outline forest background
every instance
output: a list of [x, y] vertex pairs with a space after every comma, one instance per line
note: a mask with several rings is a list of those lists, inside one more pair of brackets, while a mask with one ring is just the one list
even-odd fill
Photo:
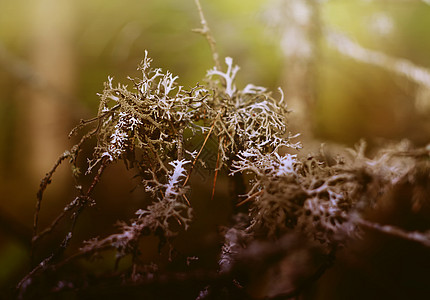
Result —
[[[125, 82], [126, 77], [137, 74], [136, 67], [148, 50], [156, 65], [179, 75], [183, 86], [194, 86], [213, 65], [207, 41], [200, 35], [192, 33], [191, 29], [199, 27], [200, 21], [194, 1], [174, 0], [153, 1], [113, 0], [74, 1], [56, 0], [2, 0], [0, 6], [0, 288], [10, 287], [27, 272], [35, 196], [40, 180], [51, 167], [58, 156], [77, 141], [67, 139], [68, 131], [81, 120], [92, 117], [97, 110], [98, 97], [108, 76], [113, 75], [116, 80]], [[219, 0], [202, 2], [221, 57], [230, 56], [242, 68], [236, 85], [243, 86], [249, 82], [275, 90], [280, 86], [284, 89], [286, 100], [292, 112], [290, 120], [291, 131], [302, 133], [303, 148], [308, 149], [322, 142], [352, 146], [364, 137], [371, 147], [393, 140], [408, 139], [417, 146], [425, 146], [429, 141], [430, 127], [430, 6], [427, 1], [401, 0], [305, 1]], [[96, 198], [104, 199], [97, 208], [84, 213], [78, 225], [82, 232], [88, 226], [101, 234], [111, 231], [111, 225], [135, 211], [135, 207], [117, 200], [128, 197], [131, 187], [131, 176], [120, 167], [108, 174], [98, 188]], [[63, 166], [52, 187], [46, 195], [40, 224], [46, 225], [63, 207], [73, 190], [67, 168]], [[207, 221], [221, 225], [227, 223], [227, 214], [219, 207], [217, 219]], [[314, 4], [314, 15], [306, 16], [300, 5], [310, 2]]]

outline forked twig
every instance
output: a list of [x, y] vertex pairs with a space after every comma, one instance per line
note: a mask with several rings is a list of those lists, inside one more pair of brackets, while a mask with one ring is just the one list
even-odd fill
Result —
[[[19, 282], [17, 286], [17, 290], [21, 290], [21, 289], [26, 282], [32, 278], [35, 274], [48, 268], [48, 267], [53, 260], [58, 258], [65, 251], [68, 246], [73, 234], [74, 229], [78, 218], [85, 206], [86, 200], [83, 205], [79, 200], [82, 199], [88, 200], [95, 187], [100, 180], [100, 178], [107, 165], [107, 161], [105, 159], [99, 168], [98, 173], [94, 177], [92, 182], [85, 194], [79, 196], [69, 204], [66, 208], [51, 224], [52, 225], [47, 228], [39, 235], [35, 234], [32, 240], [32, 256], [35, 243], [39, 238], [52, 231], [61, 219], [65, 216], [67, 212], [71, 211], [74, 207], [78, 209], [72, 214], [72, 223], [69, 231], [66, 235], [61, 244], [53, 253], [42, 261], [36, 266]], [[40, 204], [39, 207], [40, 210]], [[37, 227], [37, 221], [36, 224]]]
[[40, 210], [44, 192], [49, 184], [51, 183], [52, 177], [55, 172], [59, 166], [65, 159], [70, 158], [75, 161], [77, 156], [81, 149], [82, 144], [89, 138], [95, 134], [96, 128], [82, 137], [78, 144], [72, 147], [71, 151], [66, 151], [59, 157], [54, 165], [51, 169], [45, 176], [40, 183], [40, 187], [37, 193], [37, 198], [34, 216], [33, 221], [33, 234], [32, 241], [37, 240], [37, 229]]
[[209, 44], [212, 53], [212, 57], [217, 70], [221, 70], [221, 65], [219, 59], [219, 55], [216, 49], [216, 42], [211, 32], [206, 20], [199, 0], [195, 0], [195, 2], [199, 12], [202, 28], [194, 29], [193, 28], [193, 32], [199, 33], [203, 35], [207, 40]]

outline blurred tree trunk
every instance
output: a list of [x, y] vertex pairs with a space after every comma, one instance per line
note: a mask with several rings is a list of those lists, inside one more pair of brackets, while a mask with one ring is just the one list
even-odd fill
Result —
[[30, 173], [39, 180], [51, 167], [56, 159], [66, 148], [66, 137], [71, 125], [71, 113], [66, 104], [68, 99], [62, 95], [73, 95], [75, 86], [76, 66], [73, 48], [74, 12], [73, 1], [61, 0], [37, 0], [32, 3], [32, 18], [30, 60], [35, 72], [48, 84], [44, 89], [33, 89], [26, 105], [29, 129], [29, 159]]
[[313, 120], [316, 98], [316, 80], [317, 70], [318, 48], [321, 26], [319, 11], [321, 5], [318, 0], [284, 0], [283, 6], [284, 18], [283, 17], [281, 45], [285, 60], [284, 83], [285, 93], [289, 109], [293, 109], [293, 114], [289, 115], [293, 126], [292, 131], [301, 133], [303, 137], [300, 139], [312, 139]]

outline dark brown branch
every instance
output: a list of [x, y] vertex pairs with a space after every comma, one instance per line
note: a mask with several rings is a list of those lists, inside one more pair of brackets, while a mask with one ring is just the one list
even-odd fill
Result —
[[34, 216], [33, 225], [33, 240], [37, 233], [37, 228], [40, 210], [43, 196], [44, 192], [49, 184], [51, 183], [51, 179], [54, 173], [60, 164], [66, 159], [71, 157], [73, 155], [68, 151], [66, 151], [59, 157], [53, 167], [46, 175], [41, 181], [39, 190], [37, 193], [37, 199]]
[[81, 149], [83, 143], [90, 137], [95, 134], [96, 130], [93, 130], [82, 137], [78, 144], [72, 147], [71, 152], [67, 151], [62, 154], [57, 160], [53, 167], [46, 175], [42, 180], [40, 186], [39, 190], [37, 193], [37, 199], [35, 211], [34, 216], [33, 226], [32, 249], [33, 249], [35, 241], [39, 239], [43, 235], [51, 231], [56, 225], [65, 215], [66, 211], [63, 211], [51, 224], [50, 228], [45, 229], [41, 234], [37, 235], [37, 229], [40, 210], [44, 192], [51, 181], [53, 175], [59, 166], [65, 159], [69, 158], [75, 162], [77, 156]]
[[[24, 283], [29, 280], [38, 273], [45, 270], [50, 267], [52, 261], [56, 259], [62, 255], [68, 246], [73, 234], [74, 229], [78, 218], [80, 214], [87, 204], [92, 202], [90, 196], [96, 186], [100, 180], [102, 174], [106, 167], [108, 163], [105, 158], [100, 166], [97, 173], [94, 177], [92, 182], [86, 193], [75, 198], [66, 208], [52, 223], [52, 224], [39, 235], [34, 235], [32, 242], [32, 249], [34, 246], [36, 241], [41, 237], [54, 229], [54, 228], [58, 223], [66, 214], [67, 212], [71, 211], [75, 208], [78, 208], [73, 214], [72, 219], [72, 223], [69, 231], [63, 240], [61, 244], [49, 257], [45, 259], [41, 262], [35, 267], [19, 282], [17, 286], [17, 290], [21, 290]], [[59, 166], [59, 162], [54, 169]], [[40, 210], [40, 204], [39, 207]]]
[[51, 224], [49, 227], [48, 227], [38, 235], [33, 236], [33, 244], [42, 237], [50, 232], [54, 229], [61, 219], [63, 219], [66, 214], [71, 211], [77, 207], [79, 211], [81, 208], [86, 206], [86, 204], [92, 202], [90, 195], [99, 181], [101, 176], [107, 165], [105, 160], [101, 165], [96, 176], [94, 178], [90, 186], [85, 194], [77, 197], [63, 210]]
[[87, 202], [91, 204], [93, 202], [91, 198], [83, 195], [76, 197], [72, 202], [68, 204], [60, 214], [54, 219], [50, 225], [37, 235], [33, 237], [32, 242], [35, 243], [44, 236], [52, 232], [59, 222], [70, 212], [74, 209], [76, 208], [80, 208], [86, 206]]
[[94, 178], [90, 186], [85, 194], [85, 197], [90, 197], [95, 187], [100, 180], [102, 174], [107, 166], [107, 159], [103, 160], [98, 170], [98, 171], [97, 175]]
[[70, 205], [68, 205], [52, 222], [50, 225], [37, 235], [34, 235], [32, 239], [32, 243], [34, 244], [41, 238], [52, 231], [56, 226], [73, 207]]

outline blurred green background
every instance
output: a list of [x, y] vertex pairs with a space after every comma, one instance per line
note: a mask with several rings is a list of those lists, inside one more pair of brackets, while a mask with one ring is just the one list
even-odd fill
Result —
[[[80, 119], [95, 116], [98, 105], [98, 93], [109, 75], [114, 76], [116, 82], [127, 82], [126, 76], [138, 76], [136, 69], [146, 49], [154, 60], [153, 64], [178, 75], [180, 84], [189, 87], [202, 80], [207, 70], [214, 66], [206, 39], [190, 30], [201, 26], [194, 0], [94, 0], [90, 1], [76, 0], [1, 0], [0, 8], [0, 287], [10, 286], [28, 270], [29, 241], [36, 194], [40, 180], [51, 167], [59, 155], [77, 140], [67, 140], [67, 134]], [[276, 92], [277, 87], [283, 87], [287, 102], [292, 110], [291, 127], [293, 132], [303, 132], [305, 142], [315, 140], [351, 145], [363, 138], [375, 143], [381, 139], [410, 139], [417, 145], [428, 144], [430, 134], [430, 72], [430, 20], [430, 6], [426, 1], [402, 0], [380, 1], [348, 0], [315, 1], [293, 0], [201, 0], [202, 5], [213, 34], [221, 57], [231, 56], [241, 68], [236, 82], [240, 89], [248, 83], [265, 86]], [[88, 217], [82, 223], [97, 229], [133, 212], [138, 200], [128, 207], [121, 198], [129, 198], [131, 174], [122, 179], [123, 169], [106, 176], [106, 184], [99, 188], [98, 197], [109, 197], [114, 200], [101, 203], [102, 209], [111, 213], [104, 222]], [[72, 182], [66, 165], [59, 170], [42, 206], [41, 225], [47, 225], [70, 199]], [[121, 191], [108, 182], [126, 186]], [[121, 206], [110, 205], [118, 199], [124, 202]]]

